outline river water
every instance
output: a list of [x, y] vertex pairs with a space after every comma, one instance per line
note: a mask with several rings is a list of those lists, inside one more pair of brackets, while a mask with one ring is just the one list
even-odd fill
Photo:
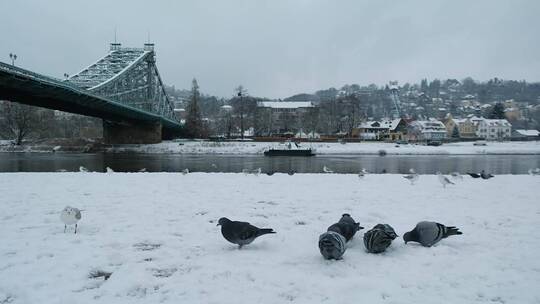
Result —
[[410, 168], [414, 168], [420, 174], [433, 174], [439, 171], [446, 173], [454, 171], [463, 172], [478, 172], [482, 170], [495, 174], [526, 174], [530, 168], [540, 167], [540, 155], [389, 155], [385, 156], [369, 155], [352, 156], [348, 155], [323, 155], [312, 157], [267, 157], [260, 155], [189, 155], [167, 154], [130, 154], [126, 153], [118, 154], [98, 153], [94, 154], [58, 153], [0, 153], [0, 172], [35, 172], [78, 171], [81, 165], [92, 171], [104, 172], [108, 166], [115, 171], [124, 172], [136, 172], [144, 168], [149, 172], [178, 172], [188, 168], [190, 172], [240, 172], [245, 169], [253, 170], [260, 167], [264, 173], [272, 172], [321, 173], [324, 165], [337, 173], [357, 173], [362, 167], [373, 173], [407, 173]]

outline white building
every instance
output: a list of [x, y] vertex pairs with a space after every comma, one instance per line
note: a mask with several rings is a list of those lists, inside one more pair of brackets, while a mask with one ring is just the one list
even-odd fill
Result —
[[427, 120], [425, 121], [416, 121], [412, 122], [409, 126], [409, 138], [412, 140], [424, 140], [428, 141], [433, 140], [439, 141], [447, 138], [447, 130], [445, 126], [441, 121], [435, 120]]
[[479, 122], [477, 132], [477, 136], [489, 140], [498, 140], [509, 139], [511, 136], [511, 124], [505, 119], [484, 119]]

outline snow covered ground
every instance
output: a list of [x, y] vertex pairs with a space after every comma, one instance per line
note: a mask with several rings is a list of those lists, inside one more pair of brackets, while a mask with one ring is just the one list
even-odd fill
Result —
[[[368, 175], [361, 181], [356, 175], [310, 174], [260, 176], [237, 174], [110, 173], [0, 173], [0, 303], [322, 303], [540, 303], [540, 236], [540, 207], [537, 190], [540, 185], [540, 176], [501, 175], [487, 181], [468, 178], [444, 189], [434, 175], [422, 175], [414, 187], [399, 175]], [[378, 256], [364, 252], [361, 230], [349, 244], [342, 261], [324, 261], [317, 249], [318, 236], [345, 211], [368, 229], [379, 223], [390, 223], [400, 236], [421, 220], [433, 220], [459, 227], [465, 234], [448, 238], [431, 248], [404, 243], [401, 237], [395, 240], [387, 252]], [[215, 221], [222, 216], [248, 221], [258, 226], [275, 228], [277, 234], [264, 236], [241, 250], [223, 240]], [[78, 234], [64, 233], [59, 212], [66, 204], [84, 209]], [[94, 270], [113, 272], [108, 280], [87, 277]]]
[[[529, 142], [488, 142], [487, 146], [474, 146], [472, 142], [463, 142], [444, 144], [438, 147], [412, 144], [404, 145], [398, 145], [391, 143], [373, 142], [351, 143], [344, 144], [336, 143], [303, 143], [303, 147], [312, 147], [317, 149], [317, 154], [378, 154], [380, 150], [384, 150], [389, 154], [399, 154], [403, 155], [414, 154], [423, 154], [427, 155], [438, 154], [540, 154], [540, 141], [531, 141]], [[278, 143], [260, 142], [205, 142], [198, 141], [176, 142], [166, 141], [160, 144], [142, 145], [128, 145], [116, 146], [108, 150], [111, 152], [126, 152], [159, 153], [202, 154], [261, 154], [269, 147], [278, 145]]]

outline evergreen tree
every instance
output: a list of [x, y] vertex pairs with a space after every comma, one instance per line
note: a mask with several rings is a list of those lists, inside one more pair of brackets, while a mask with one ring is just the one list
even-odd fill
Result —
[[199, 87], [195, 78], [192, 82], [191, 97], [187, 109], [186, 126], [185, 124], [186, 131], [186, 135], [191, 138], [199, 138], [204, 137], [202, 119], [199, 107], [200, 97]]
[[493, 107], [492, 111], [489, 116], [490, 119], [505, 119], [504, 105], [502, 103], [498, 103]]
[[453, 129], [452, 136], [452, 138], [460, 138], [459, 130], [457, 125], [455, 125]]

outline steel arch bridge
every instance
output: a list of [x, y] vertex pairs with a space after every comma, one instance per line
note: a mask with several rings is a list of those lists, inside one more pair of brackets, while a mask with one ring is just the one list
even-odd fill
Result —
[[65, 80], [45, 76], [0, 62], [0, 99], [2, 99], [84, 115], [98, 117], [103, 119], [105, 141], [109, 143], [150, 143], [159, 142], [163, 138], [170, 138], [181, 130], [182, 126], [175, 116], [174, 107], [167, 95], [156, 65], [154, 44], [146, 43], [143, 48], [126, 48], [117, 43], [112, 43], [109, 53], [78, 73]]

